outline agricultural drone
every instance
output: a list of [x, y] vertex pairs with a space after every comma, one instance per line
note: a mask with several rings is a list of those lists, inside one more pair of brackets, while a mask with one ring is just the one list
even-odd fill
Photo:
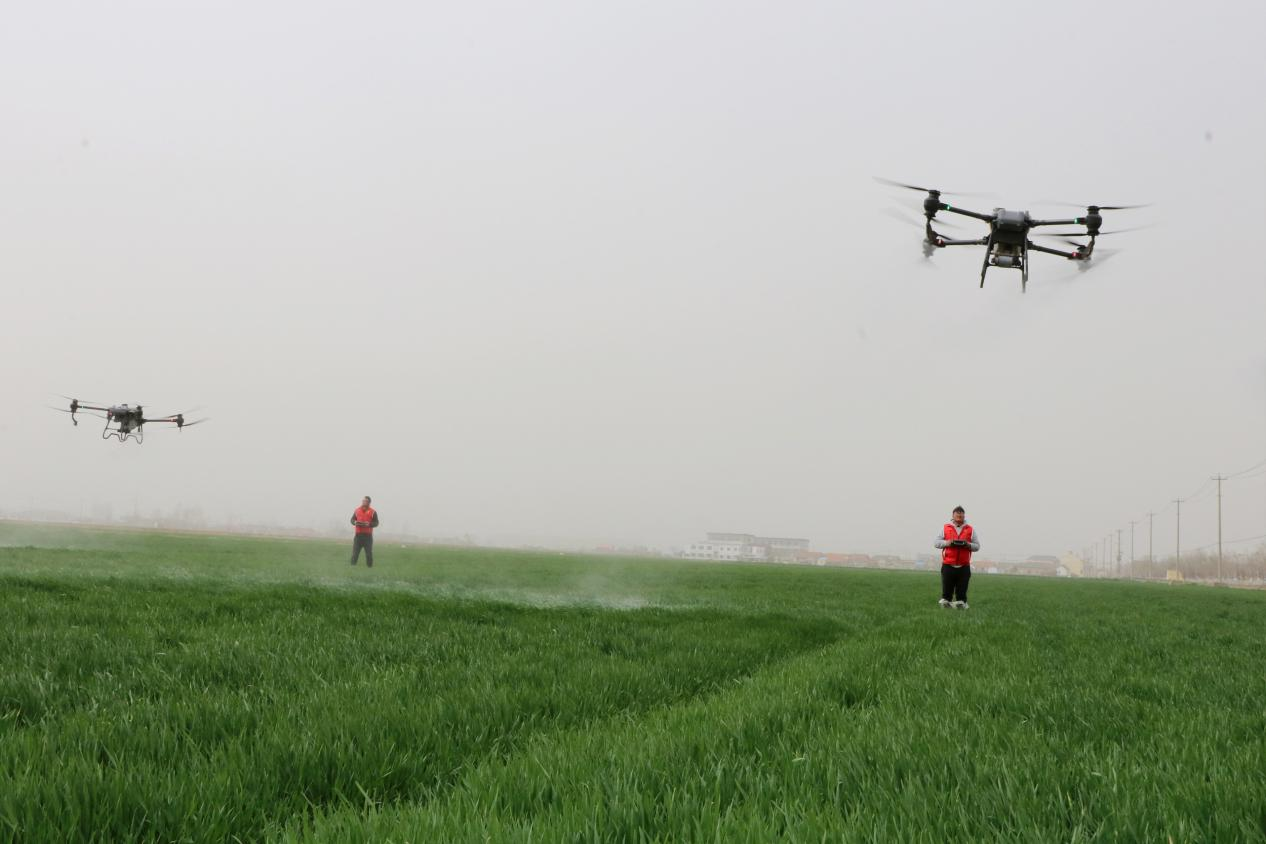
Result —
[[183, 413], [151, 418], [145, 418], [142, 405], [130, 406], [126, 404], [107, 406], [98, 404], [81, 402], [77, 399], [71, 399], [69, 410], [57, 409], [70, 414], [74, 426], [78, 425], [76, 414], [83, 413], [105, 419], [105, 427], [102, 433], [102, 438], [118, 437], [120, 444], [130, 438], [141, 444], [144, 438], [144, 425], [151, 423], [167, 423], [174, 424], [178, 430], [205, 422], [205, 418], [192, 421], [186, 421]]
[[[995, 208], [992, 213], [984, 213], [949, 205], [942, 200], [943, 191], [876, 178], [882, 183], [927, 193], [922, 206], [925, 219], [924, 256], [929, 258], [938, 247], [975, 245], [986, 247], [980, 280], [982, 289], [989, 266], [1021, 270], [1022, 292], [1027, 288], [1029, 252], [1041, 252], [1080, 262], [1078, 269], [1087, 269], [1094, 254], [1097, 237], [1131, 230], [1102, 231], [1103, 218], [1100, 212], [1123, 210], [1144, 207], [1139, 205], [1088, 205], [1084, 216], [1055, 219], [1035, 219], [1026, 211]], [[989, 225], [989, 233], [980, 239], [957, 239], [944, 236], [933, 229], [933, 221], [941, 210], [983, 221]], [[1037, 236], [1057, 238], [1074, 249], [1067, 251], [1038, 244], [1029, 239], [1029, 232], [1039, 226], [1085, 226], [1085, 231], [1038, 232]], [[1082, 243], [1070, 238], [1089, 238], [1088, 242]]]

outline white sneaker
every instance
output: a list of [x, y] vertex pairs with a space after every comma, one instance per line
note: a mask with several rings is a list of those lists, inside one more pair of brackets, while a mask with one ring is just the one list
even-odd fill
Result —
[[938, 605], [943, 608], [947, 608], [951, 606], [951, 602], [943, 598], [938, 601]]
[[953, 607], [957, 609], [966, 609], [969, 607], [965, 601], [954, 601], [952, 604]]

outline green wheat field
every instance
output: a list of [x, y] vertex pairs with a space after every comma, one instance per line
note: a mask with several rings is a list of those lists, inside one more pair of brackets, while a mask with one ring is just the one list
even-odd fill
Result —
[[1266, 593], [1197, 587], [976, 575], [968, 611], [941, 610], [935, 574], [738, 565], [378, 544], [375, 569], [346, 565], [347, 543], [115, 532], [0, 524], [0, 840], [29, 842], [433, 841], [1035, 841], [1266, 841]]

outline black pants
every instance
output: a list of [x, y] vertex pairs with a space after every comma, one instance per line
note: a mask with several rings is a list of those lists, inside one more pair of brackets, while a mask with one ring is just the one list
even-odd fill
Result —
[[354, 537], [353, 547], [351, 561], [351, 565], [356, 565], [361, 551], [363, 548], [366, 555], [366, 563], [367, 567], [373, 567], [373, 538], [372, 534], [366, 534], [356, 533]]
[[954, 567], [944, 563], [941, 568], [942, 600], [967, 602], [968, 583], [971, 577], [971, 570], [969, 566]]

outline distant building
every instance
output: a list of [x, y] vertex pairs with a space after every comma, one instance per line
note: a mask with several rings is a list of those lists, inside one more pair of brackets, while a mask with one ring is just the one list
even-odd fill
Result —
[[1065, 576], [1082, 577], [1085, 569], [1085, 561], [1077, 555], [1067, 552], [1059, 558], [1059, 566], [1056, 573], [1060, 576]]
[[705, 541], [691, 544], [681, 552], [681, 557], [688, 559], [748, 562], [797, 562], [799, 554], [809, 548], [809, 540], [800, 538], [764, 537], [749, 534], [709, 532]]
[[1035, 576], [1057, 576], [1060, 565], [1058, 558], [1042, 555], [1034, 555], [1021, 562], [1004, 562], [999, 564], [1003, 573]]

